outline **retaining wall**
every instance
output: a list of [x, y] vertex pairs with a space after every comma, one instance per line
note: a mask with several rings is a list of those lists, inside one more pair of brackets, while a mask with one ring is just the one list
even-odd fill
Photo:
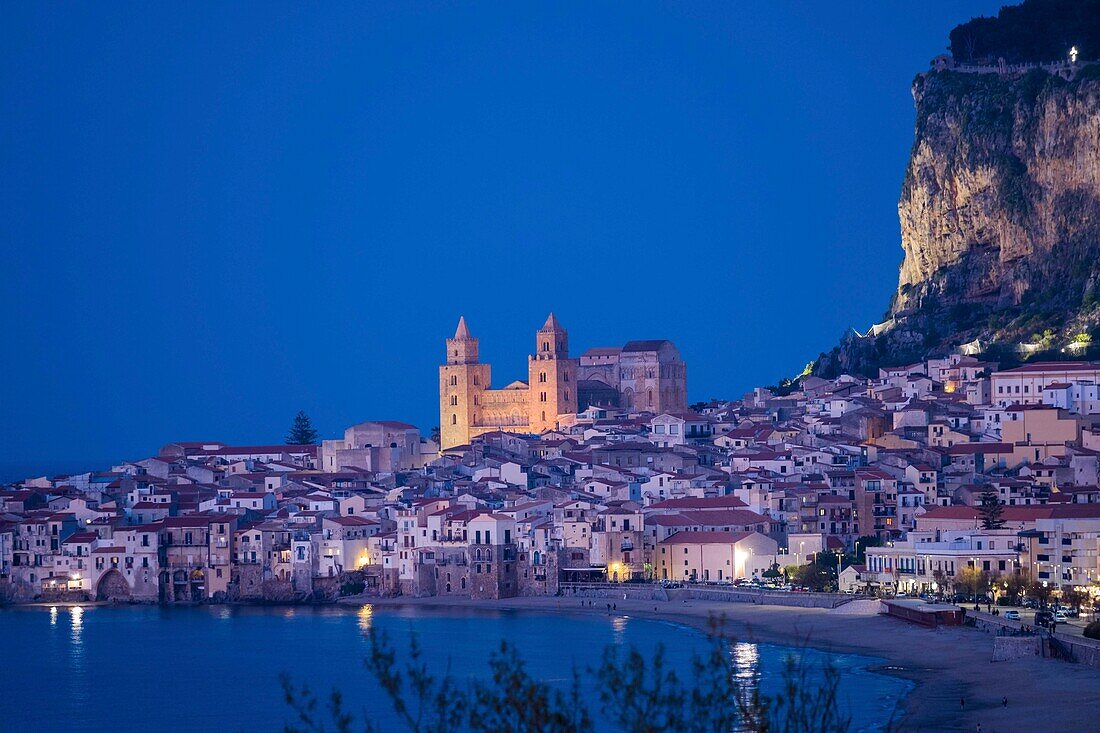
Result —
[[[1028, 640], [1033, 644], [1037, 654], [1048, 657], [1052, 655], [1046, 633], [1041, 635], [1015, 636], [1024, 624], [1023, 622], [1011, 621], [984, 613], [967, 610], [967, 623], [973, 625], [978, 630], [997, 635], [994, 641], [994, 661], [998, 661], [998, 647], [1002, 646], [1006, 649], [1011, 646], [1011, 642], [1001, 642], [1002, 639], [1014, 640], [1019, 639]], [[1100, 641], [1088, 639], [1080, 636], [1057, 633], [1053, 637], [1070, 649], [1076, 663], [1100, 667]], [[1004, 657], [1007, 659], [1016, 657]]]
[[695, 600], [787, 606], [809, 608], [834, 608], [860, 597], [844, 594], [818, 593], [796, 593], [776, 591], [719, 588], [704, 586], [691, 586], [667, 589], [657, 584], [608, 583], [602, 584], [562, 583], [562, 595], [568, 596], [616, 599], [660, 600], [664, 601]]
[[1019, 637], [1007, 636], [996, 636], [994, 640], [992, 661], [1006, 661], [1040, 655], [1042, 652], [1040, 639], [1036, 636], [1023, 636]]
[[562, 583], [561, 588], [562, 595], [567, 597], [588, 598], [600, 598], [613, 601], [617, 599], [648, 600], [666, 601], [670, 600], [668, 591], [659, 585], [649, 584], [572, 584]]

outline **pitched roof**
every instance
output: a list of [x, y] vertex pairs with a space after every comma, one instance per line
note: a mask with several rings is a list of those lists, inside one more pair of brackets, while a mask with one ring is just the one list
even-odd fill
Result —
[[545, 322], [539, 332], [546, 332], [555, 331], [559, 332], [564, 330], [563, 328], [556, 318], [552, 311], [550, 312]]
[[948, 455], [967, 455], [991, 453], [1010, 453], [1014, 450], [1010, 444], [1004, 443], [978, 442], [962, 443], [956, 444], [947, 448]]
[[657, 544], [733, 544], [757, 533], [751, 532], [702, 531], [701, 531], [681, 531], [670, 536]]
[[648, 509], [695, 509], [699, 510], [716, 509], [730, 509], [748, 507], [745, 502], [733, 495], [727, 495], [719, 497], [707, 498], [693, 497], [673, 498], [652, 504]]
[[622, 349], [623, 352], [634, 352], [657, 351], [665, 344], [672, 343], [665, 339], [658, 339], [656, 340], [638, 340], [628, 342]]

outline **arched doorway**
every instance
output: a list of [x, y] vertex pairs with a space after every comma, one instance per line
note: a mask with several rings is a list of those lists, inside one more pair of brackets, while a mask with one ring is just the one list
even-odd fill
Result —
[[99, 601], [128, 601], [131, 597], [131, 589], [127, 581], [117, 569], [111, 569], [102, 576], [97, 584], [96, 593], [96, 599]]

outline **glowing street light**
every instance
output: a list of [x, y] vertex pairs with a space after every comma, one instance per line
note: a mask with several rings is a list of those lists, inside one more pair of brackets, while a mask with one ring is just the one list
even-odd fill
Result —
[[1075, 45], [1070, 48], [1069, 55], [1070, 63], [1076, 65], [1079, 52]]

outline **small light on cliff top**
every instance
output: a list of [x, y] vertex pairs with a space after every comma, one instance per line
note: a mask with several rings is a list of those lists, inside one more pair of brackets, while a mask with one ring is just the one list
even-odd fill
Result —
[[1069, 52], [1069, 59], [1072, 64], [1076, 64], [1078, 56], [1078, 50], [1076, 46], [1072, 46]]

